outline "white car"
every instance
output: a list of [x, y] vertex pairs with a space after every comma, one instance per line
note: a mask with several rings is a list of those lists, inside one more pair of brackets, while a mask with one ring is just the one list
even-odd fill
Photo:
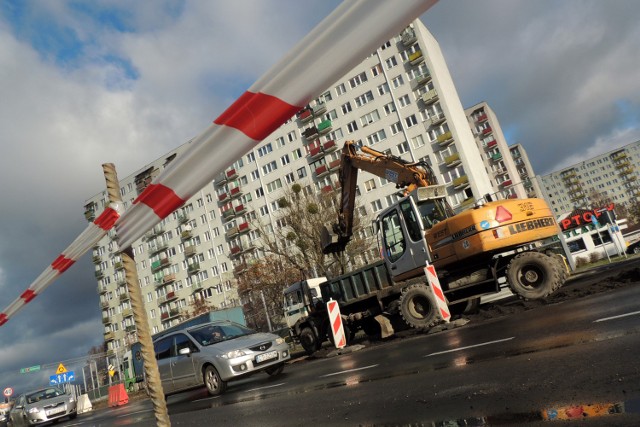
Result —
[[259, 372], [265, 372], [269, 375], [277, 375], [282, 372], [285, 362], [290, 359], [290, 349], [284, 339], [274, 334], [257, 332], [239, 324], [228, 321], [214, 321], [204, 324], [190, 327], [161, 336], [154, 341], [154, 348], [164, 392], [167, 395], [205, 385], [210, 395], [218, 395], [226, 390], [227, 382]]
[[13, 407], [10, 412], [10, 419], [13, 426], [31, 426], [49, 422], [55, 422], [61, 418], [68, 417], [73, 420], [77, 415], [77, 404], [76, 400], [72, 394], [68, 394], [63, 390], [54, 386], [34, 390], [23, 394], [17, 398]]

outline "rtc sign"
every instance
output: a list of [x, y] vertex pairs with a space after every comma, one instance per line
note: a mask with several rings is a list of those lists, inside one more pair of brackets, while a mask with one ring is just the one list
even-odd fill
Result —
[[562, 231], [567, 231], [574, 228], [592, 224], [594, 216], [599, 223], [608, 223], [611, 219], [608, 214], [605, 216], [608, 221], [598, 219], [606, 212], [612, 212], [614, 209], [614, 204], [612, 203], [607, 206], [599, 209], [597, 209], [580, 211], [576, 210], [566, 218], [561, 220], [560, 224]]

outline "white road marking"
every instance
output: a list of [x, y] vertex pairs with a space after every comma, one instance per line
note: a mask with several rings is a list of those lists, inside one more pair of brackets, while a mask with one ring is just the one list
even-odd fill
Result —
[[640, 311], [634, 311], [636, 312], [632, 312], [615, 316], [607, 317], [598, 319], [594, 321], [594, 323], [607, 321], [629, 316], [636, 315], [640, 314]]
[[256, 391], [266, 389], [277, 387], [284, 385], [286, 383], [280, 383], [278, 384], [277, 384], [261, 387], [248, 390], [244, 391], [247, 392]]
[[511, 338], [507, 338], [478, 344], [462, 347], [457, 348], [443, 351], [431, 353], [423, 357], [428, 357], [436, 355], [444, 354], [463, 350], [478, 347], [494, 344], [511, 340], [515, 338], [516, 337], [509, 337]]
[[221, 396], [219, 395], [217, 396], [211, 396], [206, 398], [194, 400], [191, 402], [196, 402], [208, 400], [220, 398]]
[[333, 376], [342, 374], [347, 373], [354, 372], [367, 369], [373, 368], [378, 366], [378, 364], [374, 364], [376, 365], [370, 365], [365, 367], [352, 369], [333, 373], [328, 374], [320, 376], [320, 378]]
[[144, 409], [146, 410], [142, 410], [134, 412], [119, 415], [116, 417], [128, 417], [132, 415], [144, 413], [149, 412], [155, 411], [152, 409]]

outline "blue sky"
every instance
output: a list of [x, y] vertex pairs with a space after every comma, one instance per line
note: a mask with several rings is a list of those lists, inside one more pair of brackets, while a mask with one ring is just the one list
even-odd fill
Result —
[[[0, 99], [0, 145], [4, 151], [0, 161], [0, 306], [4, 309], [87, 226], [83, 216], [84, 201], [104, 188], [101, 163], [114, 162], [121, 176], [127, 175], [198, 134], [337, 5], [339, 1], [259, 0], [214, 1], [200, 0], [139, 2], [123, 1], [4, 1], [0, 3]], [[640, 25], [640, 2], [629, 0], [602, 2], [598, 0], [509, 0], [442, 0], [421, 18], [440, 44], [464, 108], [486, 100], [498, 116], [509, 143], [522, 143], [537, 173], [546, 173], [640, 139]], [[84, 257], [38, 298], [0, 329], [0, 388], [10, 385], [17, 389], [41, 378], [17, 374], [21, 367], [58, 362], [84, 356], [90, 347], [102, 343], [99, 303], [90, 257]], [[44, 379], [53, 372], [40, 373]]]

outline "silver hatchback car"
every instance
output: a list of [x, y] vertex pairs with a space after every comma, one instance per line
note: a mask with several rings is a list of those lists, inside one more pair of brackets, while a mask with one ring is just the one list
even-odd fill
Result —
[[154, 349], [160, 373], [163, 388], [166, 395], [205, 385], [210, 395], [218, 395], [224, 392], [229, 381], [258, 372], [265, 372], [270, 375], [277, 375], [282, 372], [285, 362], [290, 359], [290, 349], [284, 339], [274, 334], [257, 332], [239, 324], [228, 321], [215, 321], [187, 328], [169, 333], [154, 340]]
[[49, 422], [55, 422], [62, 418], [68, 416], [71, 420], [77, 417], [77, 404], [76, 400], [72, 394], [68, 394], [58, 387], [53, 386], [35, 390], [22, 394], [17, 398], [13, 407], [10, 412], [10, 419], [13, 426], [31, 426]]

